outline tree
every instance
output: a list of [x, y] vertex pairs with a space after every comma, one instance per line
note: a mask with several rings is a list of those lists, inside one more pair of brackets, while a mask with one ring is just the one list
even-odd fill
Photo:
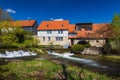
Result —
[[0, 48], [2, 45], [2, 41], [1, 37], [2, 33], [2, 27], [1, 23], [4, 21], [12, 21], [12, 17], [5, 11], [1, 9], [3, 8], [0, 8]]
[[114, 35], [111, 40], [111, 44], [112, 48], [113, 49], [117, 51], [119, 52], [117, 53], [120, 53], [119, 49], [120, 51], [120, 14], [115, 14], [112, 21], [111, 25], [113, 30], [112, 34], [114, 34]]
[[0, 47], [10, 47], [14, 46], [19, 47], [29, 47], [34, 45], [34, 41], [33, 37], [34, 39], [32, 32], [25, 31], [21, 26], [19, 22], [15, 21], [16, 22], [12, 21], [12, 20], [11, 16], [5, 11], [0, 8]]
[[15, 35], [14, 34], [14, 28], [13, 28], [11, 23], [7, 21], [4, 21], [0, 23], [0, 31], [1, 33], [0, 38], [1, 42], [1, 46], [9, 46], [13, 43], [17, 42], [17, 39]]
[[[113, 36], [114, 38], [120, 37], [120, 14], [115, 14], [112, 21], [112, 23], [111, 23], [112, 29], [113, 29], [113, 34], [115, 35]], [[114, 36], [115, 36], [115, 37]]]
[[115, 13], [112, 21], [112, 24], [111, 25], [115, 27], [120, 27], [120, 15], [116, 14]]
[[0, 22], [8, 20], [6, 21], [12, 21], [12, 17], [5, 11], [1, 9], [3, 8], [0, 8]]
[[28, 32], [24, 30], [23, 29], [20, 25], [14, 25], [13, 26], [12, 21], [4, 21], [0, 23], [0, 41], [1, 39], [0, 43], [1, 41], [1, 46], [6, 48], [10, 47], [14, 47], [12, 46], [20, 48], [19, 47], [21, 48], [24, 47], [24, 48], [27, 47], [29, 47], [33, 46], [33, 41], [34, 43], [32, 33]]

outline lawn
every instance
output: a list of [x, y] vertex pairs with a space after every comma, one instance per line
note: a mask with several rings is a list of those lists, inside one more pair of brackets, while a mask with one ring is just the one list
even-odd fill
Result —
[[114, 80], [111, 78], [106, 77], [108, 76], [98, 74], [96, 73], [90, 72], [81, 68], [76, 67], [74, 66], [70, 66], [63, 64], [57, 64], [47, 60], [32, 60], [30, 61], [13, 61], [8, 63], [8, 64], [1, 66], [0, 67], [0, 80], [9, 80], [7, 79], [12, 80], [61, 80], [65, 79], [70, 80]]
[[107, 56], [103, 56], [102, 55], [103, 59], [111, 61], [118, 62], [120, 63], [120, 56], [118, 55], [105, 55]]

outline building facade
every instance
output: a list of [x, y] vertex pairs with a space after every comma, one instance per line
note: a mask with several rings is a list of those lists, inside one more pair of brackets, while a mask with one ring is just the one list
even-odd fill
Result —
[[19, 26], [23, 28], [25, 30], [31, 32], [35, 35], [37, 34], [37, 30], [38, 24], [36, 20], [19, 20], [17, 21], [13, 21], [13, 25], [15, 26]]
[[101, 32], [106, 28], [108, 24], [101, 24], [85, 23], [69, 24], [69, 21], [65, 20], [62, 21], [45, 21], [41, 22], [41, 23], [37, 29], [37, 35], [40, 41], [40, 44], [44, 45], [48, 45], [52, 42], [55, 45], [63, 45], [61, 46], [67, 45], [71, 46], [75, 44], [79, 44], [84, 41], [85, 42], [91, 45], [91, 46], [102, 47], [104, 44], [105, 46], [106, 41], [106, 37], [104, 33]]
[[69, 45], [68, 35], [68, 31], [69, 21], [65, 20], [67, 21], [43, 21], [39, 26], [37, 29], [37, 34], [39, 41], [40, 39], [40, 44], [45, 45], [50, 45], [48, 44], [53, 43], [55, 45]]
[[72, 30], [74, 31], [69, 33], [69, 37], [71, 44], [72, 45], [76, 44], [80, 44], [81, 42], [85, 42], [91, 45], [91, 46], [100, 47], [104, 46], [106, 42], [106, 37], [105, 33], [102, 33], [104, 29], [109, 25], [107, 24], [100, 24], [86, 23], [77, 23], [76, 25], [75, 23], [75, 28], [74, 29], [76, 30]]

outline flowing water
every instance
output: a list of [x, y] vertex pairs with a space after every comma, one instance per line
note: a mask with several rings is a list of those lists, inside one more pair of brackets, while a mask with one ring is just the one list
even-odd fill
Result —
[[[105, 74], [112, 77], [119, 78], [120, 78], [120, 63], [108, 61], [101, 59], [102, 58], [96, 59], [90, 58], [82, 56], [76, 57], [75, 57], [73, 53], [65, 52], [64, 51], [61, 55], [61, 53], [53, 52], [48, 52], [49, 55], [54, 57], [52, 58], [58, 60], [62, 58], [62, 60], [64, 63], [67, 59], [67, 64], [71, 64], [76, 66], [76, 65], [81, 67], [85, 67], [84, 68], [98, 73]], [[6, 51], [3, 53], [4, 52], [0, 52], [0, 65], [3, 65], [7, 63], [8, 61], [5, 60], [15, 60], [17, 59], [20, 60], [18, 59], [23, 60], [29, 60], [45, 58], [44, 56], [42, 57], [41, 57], [37, 55], [36, 57], [36, 53], [29, 51], [20, 50], [16, 51]], [[93, 57], [96, 58], [96, 56]], [[46, 59], [48, 59], [47, 57]]]
[[65, 59], [69, 60], [70, 63], [74, 63], [74, 62], [78, 65], [82, 65], [83, 67], [83, 64], [86, 68], [95, 72], [99, 72], [98, 73], [109, 75], [107, 76], [118, 77], [116, 78], [120, 77], [120, 63], [108, 61], [100, 59], [95, 59], [97, 60], [88, 58], [85, 57], [82, 57], [82, 56], [78, 58], [79, 57], [73, 57], [74, 54], [72, 53], [66, 52], [62, 54], [61, 54], [54, 52], [47, 52], [51, 55], [52, 55]]
[[36, 56], [36, 53], [34, 52], [21, 50], [17, 50], [19, 51], [9, 51], [1, 52], [0, 54], [0, 58], [14, 58], [27, 56]]

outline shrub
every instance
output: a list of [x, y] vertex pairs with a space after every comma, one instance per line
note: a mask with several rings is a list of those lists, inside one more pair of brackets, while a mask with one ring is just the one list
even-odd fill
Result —
[[74, 51], [78, 50], [76, 51], [80, 50], [80, 51], [84, 49], [86, 47], [83, 45], [77, 44], [72, 46], [72, 50]]
[[85, 48], [89, 48], [91, 46], [89, 44], [85, 44], [84, 46]]

